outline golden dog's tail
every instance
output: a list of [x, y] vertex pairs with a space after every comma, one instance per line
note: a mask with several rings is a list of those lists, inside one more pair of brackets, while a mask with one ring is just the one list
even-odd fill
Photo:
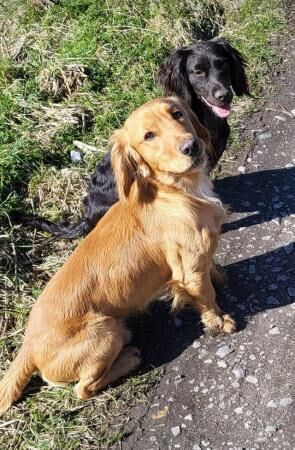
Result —
[[27, 349], [23, 346], [20, 350], [15, 359], [11, 364], [7, 372], [4, 377], [0, 382], [0, 417], [12, 404], [12, 403], [19, 399], [31, 376], [36, 369], [32, 363], [29, 356]]

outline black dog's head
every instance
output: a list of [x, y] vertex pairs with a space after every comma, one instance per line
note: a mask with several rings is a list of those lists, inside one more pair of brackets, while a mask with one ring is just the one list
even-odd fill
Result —
[[250, 95], [245, 71], [246, 61], [239, 51], [232, 47], [226, 39], [222, 38], [214, 38], [207, 41], [199, 41], [190, 46], [178, 48], [173, 52], [160, 67], [158, 75], [158, 79], [160, 84], [164, 89], [166, 95], [176, 95], [184, 98], [191, 106], [194, 95], [197, 95], [218, 116], [225, 119], [230, 113], [230, 106], [233, 96], [233, 91], [237, 96]]

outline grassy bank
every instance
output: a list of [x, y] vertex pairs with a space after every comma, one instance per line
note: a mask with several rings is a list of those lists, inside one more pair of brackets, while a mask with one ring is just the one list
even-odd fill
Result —
[[[219, 33], [230, 38], [249, 60], [249, 74], [252, 91], [258, 97], [263, 88], [270, 89], [267, 84], [267, 74], [276, 57], [270, 39], [284, 26], [279, 0], [234, 0], [135, 1], [129, 0], [6, 0], [0, 7], [0, 282], [0, 366], [4, 371], [14, 351], [19, 347], [27, 314], [43, 286], [75, 245], [25, 231], [20, 224], [24, 217], [36, 213], [53, 220], [62, 219], [75, 220], [81, 213], [80, 207], [88, 176], [107, 147], [108, 138], [113, 129], [119, 126], [134, 108], [154, 96], [162, 94], [155, 83], [155, 75], [158, 65], [173, 48]], [[56, 390], [38, 386], [38, 378], [31, 383], [26, 399], [13, 408], [0, 422], [0, 448], [76, 449], [93, 448], [120, 440], [124, 433], [124, 422], [128, 420], [128, 406], [143, 402], [159, 376], [158, 370], [147, 374], [133, 377], [121, 387], [110, 389], [93, 401], [82, 404], [74, 399], [70, 389]], [[75, 149], [75, 139], [95, 147], [98, 152], [83, 152], [83, 162], [77, 164], [71, 163], [70, 152]], [[234, 126], [243, 113], [255, 107], [255, 100], [242, 100], [234, 106], [237, 112], [232, 119]]]

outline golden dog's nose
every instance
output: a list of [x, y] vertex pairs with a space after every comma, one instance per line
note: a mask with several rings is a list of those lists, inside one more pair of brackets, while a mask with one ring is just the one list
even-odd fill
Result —
[[196, 139], [192, 138], [192, 139], [185, 140], [185, 141], [181, 143], [179, 148], [181, 153], [187, 156], [196, 156], [199, 150], [199, 148], [198, 143]]

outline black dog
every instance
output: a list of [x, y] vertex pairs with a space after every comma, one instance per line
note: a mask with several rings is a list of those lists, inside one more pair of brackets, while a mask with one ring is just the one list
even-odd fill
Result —
[[[209, 171], [214, 168], [225, 150], [230, 131], [227, 119], [230, 113], [230, 106], [233, 96], [233, 91], [237, 96], [250, 95], [245, 71], [246, 61], [239, 51], [235, 50], [224, 38], [214, 38], [207, 41], [199, 41], [190, 46], [178, 48], [172, 53], [160, 67], [158, 74], [159, 84], [163, 87], [165, 95], [174, 95], [184, 98], [191, 107], [201, 122], [211, 133], [214, 154], [209, 157]], [[53, 223], [41, 218], [35, 218], [31, 223], [39, 229], [49, 231], [54, 234], [69, 239], [76, 238], [88, 233], [106, 212], [118, 199], [115, 182], [110, 159], [110, 151], [108, 151], [102, 161], [97, 167], [90, 180], [87, 196], [84, 200], [85, 217], [82, 221], [73, 224], [63, 223]]]

